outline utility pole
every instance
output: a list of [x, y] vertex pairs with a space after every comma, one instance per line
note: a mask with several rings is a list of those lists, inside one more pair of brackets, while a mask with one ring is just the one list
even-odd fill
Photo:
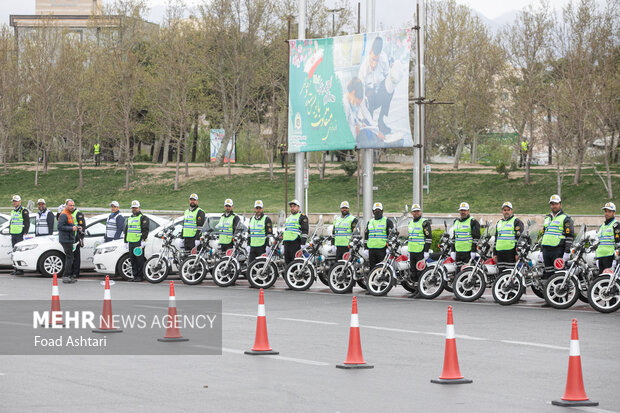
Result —
[[334, 37], [336, 36], [335, 29], [335, 14], [344, 10], [346, 10], [343, 8], [335, 8], [326, 10], [332, 14], [332, 37]]
[[[301, 203], [301, 211], [307, 214], [306, 203], [304, 197], [304, 178], [305, 160], [306, 156], [305, 152], [299, 152], [295, 154], [295, 198]], [[306, 0], [299, 0], [298, 23], [298, 39], [305, 39], [306, 17]]]
[[424, 121], [425, 77], [424, 54], [424, 44], [425, 30], [424, 25], [425, 19], [424, 12], [425, 0], [417, 0], [416, 7], [416, 23], [415, 30], [417, 31], [416, 54], [416, 78], [414, 90], [415, 95], [414, 124], [413, 163], [412, 177], [413, 185], [412, 203], [418, 203], [423, 209], [423, 172], [424, 150], [425, 135], [424, 131], [425, 125]]
[[[367, 223], [372, 215], [373, 193], [373, 175], [374, 149], [362, 149], [361, 151], [363, 162], [362, 169], [363, 181], [362, 185], [364, 218]], [[374, 31], [374, 0], [367, 0], [366, 5], [366, 31], [370, 32]]]

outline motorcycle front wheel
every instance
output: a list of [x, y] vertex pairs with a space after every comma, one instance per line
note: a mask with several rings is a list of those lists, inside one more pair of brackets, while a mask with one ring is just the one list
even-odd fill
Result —
[[486, 286], [485, 278], [481, 270], [474, 271], [473, 268], [466, 268], [457, 274], [454, 280], [453, 287], [455, 296], [458, 300], [466, 302], [472, 302], [480, 298], [484, 293]]
[[331, 268], [328, 276], [329, 286], [332, 292], [339, 294], [343, 294], [351, 292], [355, 283], [353, 265], [349, 265], [348, 268], [345, 263], [337, 263]]
[[147, 281], [151, 283], [159, 283], [165, 280], [169, 273], [169, 265], [166, 259], [155, 256], [147, 260], [144, 266], [144, 275]]
[[290, 289], [297, 291], [303, 291], [308, 289], [314, 282], [316, 275], [316, 271], [314, 267], [311, 263], [308, 263], [302, 271], [305, 260], [300, 258], [298, 258], [289, 263], [284, 277], [287, 285]]
[[518, 302], [525, 290], [525, 287], [521, 281], [520, 277], [516, 276], [511, 279], [511, 273], [508, 271], [497, 278], [493, 285], [492, 290], [493, 297], [496, 302], [501, 305], [511, 305]]
[[426, 267], [422, 272], [420, 276], [418, 287], [420, 296], [426, 299], [433, 299], [440, 295], [443, 291], [445, 286], [445, 282], [443, 279], [441, 270], [436, 270], [433, 275], [433, 267]]
[[392, 267], [387, 267], [384, 271], [384, 264], [379, 264], [373, 268], [366, 278], [367, 291], [374, 296], [384, 296], [391, 290], [394, 284], [394, 275]]
[[589, 302], [592, 308], [602, 313], [610, 313], [616, 311], [620, 308], [620, 280], [616, 280], [613, 286], [611, 283], [611, 277], [606, 275], [595, 278], [589, 288], [588, 293]]
[[231, 259], [230, 262], [228, 256], [217, 263], [213, 270], [213, 280], [215, 284], [221, 287], [227, 287], [235, 284], [240, 272], [239, 267], [239, 263], [235, 259]]
[[247, 278], [250, 285], [255, 288], [260, 288], [267, 289], [274, 285], [279, 275], [277, 266], [274, 262], [270, 262], [267, 266], [267, 258], [263, 257], [259, 257], [252, 262], [249, 267]]
[[560, 273], [553, 275], [547, 282], [544, 289], [544, 297], [547, 303], [554, 308], [559, 309], [566, 309], [575, 304], [579, 297], [580, 293], [578, 283], [571, 277], [565, 284], [564, 282], [567, 276], [566, 273], [560, 272]]
[[184, 284], [191, 285], [195, 285], [201, 283], [204, 279], [207, 273], [207, 269], [205, 264], [202, 260], [198, 259], [196, 255], [191, 255], [184, 260], [181, 266], [179, 274], [181, 279]]

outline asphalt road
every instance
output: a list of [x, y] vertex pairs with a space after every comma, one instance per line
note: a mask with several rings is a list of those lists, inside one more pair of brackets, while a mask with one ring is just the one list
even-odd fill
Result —
[[[507, 308], [494, 304], [490, 292], [476, 303], [460, 303], [446, 293], [432, 301], [407, 298], [407, 293], [399, 286], [386, 297], [370, 297], [357, 287], [354, 292], [358, 300], [363, 357], [375, 368], [366, 370], [342, 370], [334, 367], [346, 358], [351, 308], [351, 295], [334, 295], [324, 285], [315, 285], [307, 292], [287, 291], [281, 280], [265, 294], [269, 342], [279, 356], [246, 356], [254, 341], [258, 292], [241, 279], [235, 287], [220, 288], [207, 281], [197, 287], [175, 282], [177, 305], [182, 312], [183, 300], [222, 300], [223, 322], [223, 343], [222, 356], [0, 356], [0, 412], [63, 411], [107, 411], [320, 412], [437, 411], [469, 412], [578, 411], [595, 412], [620, 411], [620, 358], [620, 313], [601, 315], [582, 303], [563, 311], [540, 307], [543, 301], [530, 293], [518, 304]], [[560, 408], [549, 404], [563, 396], [568, 362], [572, 318], [578, 318], [584, 380], [587, 396], [601, 404], [596, 408]], [[31, 275], [16, 277], [0, 272], [0, 309], [11, 300], [50, 300], [51, 280]], [[460, 371], [474, 383], [446, 386], [429, 383], [441, 373], [444, 353], [446, 312], [448, 304], [453, 306]], [[168, 300], [168, 284], [128, 283], [120, 281], [112, 287], [112, 300]], [[91, 273], [73, 285], [60, 285], [60, 299], [100, 300], [102, 296], [101, 277]], [[181, 345], [200, 346], [190, 341]]]

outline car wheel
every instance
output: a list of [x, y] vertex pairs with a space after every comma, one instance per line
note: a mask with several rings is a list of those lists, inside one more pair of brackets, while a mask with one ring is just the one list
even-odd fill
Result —
[[129, 254], [124, 254], [119, 260], [116, 265], [115, 274], [118, 277], [120, 277], [127, 281], [133, 280], [132, 268], [130, 259]]
[[62, 276], [64, 265], [64, 254], [57, 251], [48, 251], [42, 255], [39, 261], [39, 272], [44, 276], [49, 278], [53, 277], [55, 272], [58, 276]]

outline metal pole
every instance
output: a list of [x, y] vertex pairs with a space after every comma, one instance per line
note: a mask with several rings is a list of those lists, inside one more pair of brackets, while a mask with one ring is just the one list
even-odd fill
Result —
[[[362, 185], [363, 201], [364, 219], [368, 222], [372, 215], [373, 195], [373, 160], [374, 149], [363, 149], [361, 150], [363, 162], [362, 166], [363, 172], [363, 181]], [[374, 31], [374, 0], [367, 0], [366, 5], [366, 32], [370, 32]]]
[[[295, 197], [301, 204], [301, 211], [306, 213], [304, 195], [304, 178], [305, 156], [305, 152], [298, 152], [295, 156]], [[298, 23], [298, 39], [305, 39], [306, 17], [306, 0], [299, 0]]]
[[419, 203], [423, 208], [423, 156], [424, 134], [424, 109], [423, 100], [425, 96], [424, 75], [424, 0], [417, 0], [416, 9], [416, 24], [417, 28], [416, 45], [416, 78], [414, 91], [415, 95], [414, 122], [413, 168], [412, 173], [413, 188], [412, 203]]

